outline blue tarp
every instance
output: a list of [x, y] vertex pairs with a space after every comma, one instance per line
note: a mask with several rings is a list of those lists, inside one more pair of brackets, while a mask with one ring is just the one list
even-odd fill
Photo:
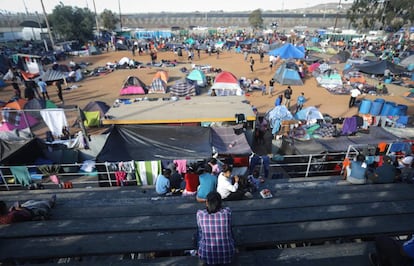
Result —
[[170, 38], [172, 35], [173, 34], [169, 31], [138, 31], [136, 32], [135, 33], [135, 37], [138, 39], [154, 39], [165, 38], [163, 39]]
[[283, 120], [292, 120], [293, 118], [292, 114], [290, 112], [287, 108], [287, 107], [283, 105], [278, 105], [280, 106], [276, 106], [272, 109], [266, 113], [265, 118], [269, 122], [270, 126], [272, 129], [272, 134], [276, 134], [279, 131], [282, 119]]
[[298, 47], [291, 44], [292, 43], [288, 43], [283, 46], [279, 48], [269, 51], [269, 55], [276, 56], [280, 56], [280, 58], [285, 59], [295, 59], [304, 58], [305, 53], [304, 52], [304, 47], [302, 46]]

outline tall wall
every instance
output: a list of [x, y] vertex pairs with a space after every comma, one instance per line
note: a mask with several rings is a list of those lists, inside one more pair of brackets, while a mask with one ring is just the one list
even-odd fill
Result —
[[[190, 26], [225, 27], [231, 26], [244, 27], [250, 26], [248, 20], [250, 13], [246, 12], [213, 12], [203, 13], [199, 12], [189, 13], [166, 13], [161, 13], [122, 14], [122, 21], [123, 27], [138, 28], [138, 27], [147, 28], [169, 28], [175, 26], [186, 28]], [[305, 25], [310, 28], [333, 27], [337, 19], [337, 28], [349, 28], [349, 23], [344, 14], [325, 13], [311, 13], [307, 14], [299, 13], [285, 13], [263, 12], [264, 25], [268, 27], [272, 22], [277, 21], [282, 29], [290, 29], [296, 26]], [[25, 20], [31, 20], [36, 22], [43, 19], [42, 15], [29, 14], [28, 16], [20, 13], [21, 14], [12, 14], [0, 16], [0, 28], [9, 28], [18, 27], [21, 22]]]

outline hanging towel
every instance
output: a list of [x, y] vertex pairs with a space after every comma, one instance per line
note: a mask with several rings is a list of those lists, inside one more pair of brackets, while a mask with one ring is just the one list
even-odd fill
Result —
[[59, 108], [52, 108], [48, 109], [45, 109], [40, 111], [40, 113], [44, 121], [54, 136], [59, 137], [62, 135], [62, 130], [64, 127], [68, 127], [68, 125], [64, 110]]
[[115, 173], [116, 181], [116, 185], [119, 186], [123, 186], [124, 182], [125, 182], [126, 172], [120, 171], [116, 171]]
[[177, 172], [181, 174], [185, 174], [187, 170], [187, 160], [176, 160], [172, 161], [176, 164], [176, 168]]
[[19, 183], [25, 186], [29, 186], [31, 182], [31, 177], [27, 167], [25, 166], [10, 166], [11, 173], [12, 173], [14, 177], [18, 180]]
[[154, 185], [155, 181], [159, 174], [161, 174], [161, 161], [138, 161], [135, 168], [136, 170], [137, 180], [137, 184], [142, 185]]

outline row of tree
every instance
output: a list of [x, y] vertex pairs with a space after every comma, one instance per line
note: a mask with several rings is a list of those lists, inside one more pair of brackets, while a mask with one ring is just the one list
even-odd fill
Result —
[[[347, 12], [347, 16], [350, 20], [353, 26], [359, 29], [370, 29], [379, 28], [397, 31], [404, 25], [408, 23], [414, 23], [414, 6], [411, 0], [354, 0], [353, 4]], [[95, 14], [87, 8], [81, 8], [64, 5], [61, 3], [53, 8], [53, 13], [49, 15], [49, 20], [55, 32], [67, 40], [75, 40], [87, 41], [93, 39], [93, 31], [96, 27], [95, 18]], [[113, 31], [120, 19], [111, 11], [105, 9], [100, 15], [101, 26], [108, 31]], [[263, 19], [261, 9], [256, 9], [250, 13], [248, 20], [250, 25], [255, 29], [263, 28]]]
[[[95, 14], [87, 8], [81, 8], [63, 5], [62, 3], [59, 5], [55, 6], [52, 12], [48, 17], [50, 23], [54, 32], [66, 40], [79, 40], [84, 42], [93, 39], [93, 32], [96, 27], [95, 18]], [[119, 21], [118, 17], [112, 11], [105, 9], [100, 15], [101, 26], [108, 31], [113, 31], [116, 27], [116, 25]]]

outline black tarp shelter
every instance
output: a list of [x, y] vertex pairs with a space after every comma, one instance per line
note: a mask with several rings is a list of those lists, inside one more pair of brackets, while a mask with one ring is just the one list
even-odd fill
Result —
[[395, 64], [389, 61], [385, 60], [382, 60], [378, 61], [373, 61], [361, 64], [354, 65], [352, 69], [356, 69], [359, 71], [367, 74], [382, 75], [383, 75], [385, 70], [388, 69], [394, 74], [400, 74], [405, 72], [405, 71], [404, 67]]
[[114, 125], [111, 129], [108, 137], [103, 147], [95, 159], [99, 162], [114, 162], [134, 160], [139, 161], [161, 160], [182, 159], [200, 159], [210, 157], [214, 151], [222, 154], [239, 155], [250, 154], [251, 150], [244, 133], [236, 134], [232, 127], [220, 127], [216, 128], [188, 126], [158, 125]]
[[0, 139], [0, 163], [3, 165], [14, 165], [33, 164], [35, 159], [42, 155], [42, 150], [40, 145], [38, 139], [30, 139], [18, 141], [9, 141]]
[[212, 155], [211, 142], [211, 134], [209, 128], [185, 126], [146, 125], [114, 125], [111, 130], [107, 139], [101, 151], [97, 156], [97, 161], [102, 162], [113, 162], [135, 160], [143, 161], [158, 160], [181, 159], [193, 159], [206, 158]]
[[251, 148], [247, 141], [246, 137], [244, 133], [236, 134], [237, 129], [230, 127], [212, 127], [212, 145], [215, 151], [221, 154], [225, 154], [244, 155], [251, 154], [252, 152]]

